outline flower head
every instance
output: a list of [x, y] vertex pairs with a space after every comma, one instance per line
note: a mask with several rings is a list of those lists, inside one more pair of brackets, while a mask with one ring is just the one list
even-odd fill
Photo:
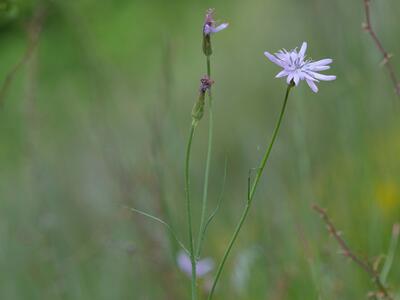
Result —
[[[214, 261], [210, 258], [206, 258], [196, 262], [196, 276], [200, 278], [203, 277], [213, 270], [214, 266]], [[191, 265], [191, 261], [190, 258], [185, 252], [181, 251], [178, 255], [177, 258], [177, 262], [179, 267], [186, 275], [190, 277], [192, 273]]]
[[331, 81], [336, 79], [336, 76], [330, 75], [324, 75], [317, 72], [330, 69], [329, 63], [330, 65], [332, 63], [332, 59], [324, 59], [317, 61], [313, 61], [309, 59], [306, 60], [305, 53], [307, 49], [307, 43], [303, 42], [299, 52], [297, 48], [290, 51], [283, 49], [273, 55], [268, 52], [264, 52], [264, 54], [268, 59], [282, 68], [284, 69], [276, 75], [276, 78], [287, 77], [287, 83], [298, 85], [301, 80], [305, 80], [313, 92], [318, 92], [317, 82], [321, 81]]
[[214, 9], [209, 9], [206, 11], [206, 15], [203, 30], [204, 35], [209, 35], [213, 33], [216, 33], [222, 30], [227, 28], [229, 24], [227, 23], [222, 23], [218, 25], [217, 24], [213, 17], [214, 11]]

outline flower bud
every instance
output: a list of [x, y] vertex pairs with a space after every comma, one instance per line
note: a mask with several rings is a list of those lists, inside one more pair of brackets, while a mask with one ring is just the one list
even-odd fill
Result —
[[204, 114], [205, 98], [205, 93], [200, 92], [198, 99], [194, 105], [194, 106], [192, 110], [192, 116], [193, 120], [198, 122], [199, 121], [201, 120]]
[[205, 98], [205, 94], [211, 87], [214, 82], [214, 81], [209, 78], [208, 76], [204, 76], [200, 81], [201, 82], [199, 91], [199, 95], [198, 99], [194, 105], [192, 111], [192, 116], [193, 120], [197, 122], [201, 120], [204, 114]]
[[212, 54], [211, 38], [210, 34], [203, 34], [203, 53], [207, 56], [211, 56]]

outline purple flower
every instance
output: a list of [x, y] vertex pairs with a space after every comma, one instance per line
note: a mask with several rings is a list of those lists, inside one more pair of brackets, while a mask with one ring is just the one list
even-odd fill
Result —
[[331, 81], [336, 79], [336, 76], [319, 74], [317, 72], [330, 69], [329, 63], [330, 65], [332, 63], [332, 59], [323, 59], [315, 62], [309, 59], [305, 60], [305, 53], [307, 49], [307, 43], [304, 41], [298, 53], [297, 48], [290, 51], [283, 49], [273, 55], [268, 52], [264, 52], [265, 56], [274, 63], [284, 69], [276, 75], [276, 78], [287, 77], [287, 83], [292, 85], [292, 81], [297, 86], [301, 80], [305, 80], [313, 92], [318, 92], [317, 82], [321, 81]]
[[219, 25], [215, 22], [213, 17], [214, 9], [208, 9], [206, 13], [206, 16], [203, 29], [204, 35], [208, 36], [212, 34], [212, 33], [216, 33], [222, 30], [227, 28], [229, 24], [227, 23], [222, 23]]
[[[213, 260], [209, 258], [205, 258], [196, 262], [196, 276], [200, 278], [203, 277], [209, 273], [214, 268], [214, 264]], [[183, 251], [180, 251], [177, 257], [177, 262], [179, 267], [186, 275], [190, 277], [192, 273], [190, 257]]]

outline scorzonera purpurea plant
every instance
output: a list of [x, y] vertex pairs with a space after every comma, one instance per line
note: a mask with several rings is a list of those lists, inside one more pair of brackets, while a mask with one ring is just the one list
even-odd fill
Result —
[[[187, 247], [179, 240], [171, 227], [163, 221], [155, 217], [134, 209], [133, 210], [164, 224], [170, 230], [182, 249], [177, 255], [176, 262], [181, 271], [191, 279], [191, 300], [198, 300], [198, 280], [210, 274], [214, 268], [214, 261], [210, 258], [202, 258], [202, 249], [205, 239], [207, 227], [215, 216], [216, 210], [209, 216], [207, 216], [208, 193], [213, 139], [213, 103], [212, 90], [215, 83], [212, 76], [211, 58], [213, 53], [212, 40], [213, 35], [229, 27], [227, 23], [217, 23], [214, 19], [214, 10], [208, 9], [206, 13], [202, 29], [202, 46], [206, 64], [206, 74], [201, 78], [197, 101], [196, 100], [191, 113], [192, 118], [187, 142], [184, 166], [185, 192], [188, 238], [189, 246]], [[337, 76], [320, 73], [329, 70], [333, 61], [330, 57], [314, 61], [306, 57], [306, 53], [308, 46], [307, 42], [303, 42], [300, 47], [288, 51], [283, 49], [273, 54], [267, 51], [264, 52], [265, 57], [282, 69], [275, 77], [280, 78], [285, 78], [286, 87], [281, 108], [270, 141], [266, 145], [265, 151], [258, 165], [254, 179], [249, 175], [247, 185], [247, 194], [246, 205], [234, 230], [231, 238], [218, 265], [208, 292], [208, 300], [213, 299], [218, 284], [229, 256], [247, 218], [263, 174], [269, 161], [275, 143], [285, 115], [289, 97], [293, 89], [303, 81], [308, 85], [312, 92], [317, 93], [319, 89], [317, 84], [323, 81], [334, 81]], [[199, 213], [200, 222], [197, 239], [194, 235], [193, 225], [193, 209], [191, 195], [191, 185], [190, 174], [192, 146], [196, 130], [206, 113], [208, 118], [208, 136], [202, 196], [201, 209]], [[339, 242], [343, 241], [338, 238]]]
[[[212, 53], [211, 40], [211, 34], [218, 32], [228, 27], [227, 23], [216, 26], [213, 17], [213, 11], [208, 9], [203, 30], [203, 51], [207, 59], [207, 76], [202, 79], [199, 98], [194, 107], [192, 114], [193, 119], [188, 142], [185, 166], [185, 184], [187, 207], [189, 235], [189, 241], [190, 245], [189, 249], [192, 268], [191, 276], [192, 280], [192, 299], [197, 299], [196, 288], [197, 262], [204, 236], [204, 225], [207, 197], [208, 176], [211, 151], [212, 138], [212, 108], [211, 85], [214, 83], [211, 78], [210, 65], [210, 57]], [[317, 72], [327, 70], [333, 59], [325, 59], [314, 62], [310, 60], [306, 59], [305, 53], [307, 49], [307, 43], [304, 42], [299, 52], [296, 48], [290, 51], [283, 50], [273, 55], [265, 51], [265, 55], [273, 62], [284, 69], [276, 77], [287, 77], [287, 87], [281, 111], [271, 140], [259, 165], [254, 181], [249, 185], [246, 206], [216, 272], [211, 289], [209, 293], [208, 299], [212, 299], [218, 282], [228, 257], [248, 214], [255, 195], [256, 190], [271, 153], [272, 149], [277, 137], [286, 109], [289, 94], [292, 88], [298, 85], [301, 80], [305, 80], [315, 94], [318, 90], [316, 83], [320, 81], [331, 81], [337, 78], [332, 75], [324, 75]], [[207, 90], [209, 97], [209, 144], [206, 163], [205, 186], [203, 197], [203, 208], [201, 214], [201, 222], [196, 253], [193, 242], [192, 219], [189, 172], [191, 146], [195, 128], [202, 117], [204, 112], [204, 95]]]

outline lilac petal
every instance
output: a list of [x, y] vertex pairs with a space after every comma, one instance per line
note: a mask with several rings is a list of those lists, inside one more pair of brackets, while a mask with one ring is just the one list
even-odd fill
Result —
[[279, 59], [283, 61], [290, 59], [288, 57], [288, 53], [284, 53], [281, 51], [275, 54], [275, 56]]
[[331, 59], [323, 59], [321, 60], [309, 63], [308, 65], [311, 67], [318, 66], [327, 65], [332, 63], [334, 61]]
[[306, 81], [309, 86], [314, 93], [317, 93], [318, 92], [318, 88], [314, 82], [314, 81], [307, 79], [306, 80]]
[[201, 260], [197, 263], [197, 268], [196, 273], [198, 277], [203, 277], [208, 273], [213, 270], [214, 266], [214, 263], [212, 259], [208, 258]]
[[213, 30], [212, 26], [211, 26], [207, 24], [205, 25], [203, 30], [205, 35], [210, 35], [213, 31]]
[[276, 64], [281, 67], [285, 67], [284, 66], [281, 60], [280, 60], [273, 55], [266, 51], [265, 53], [264, 51], [264, 55], [272, 62]]
[[223, 23], [221, 24], [215, 28], [212, 28], [212, 32], [215, 33], [216, 33], [227, 28], [229, 24], [227, 23]]
[[298, 56], [298, 54], [294, 51], [290, 54], [290, 58], [291, 62], [295, 62]]
[[327, 75], [321, 74], [314, 72], [310, 72], [310, 75], [314, 77], [315, 79], [319, 80], [328, 81], [332, 81], [336, 79], [336, 76], [332, 75]]
[[185, 252], [181, 251], [182, 252], [179, 252], [177, 259], [177, 263], [179, 267], [181, 270], [182, 271], [189, 276], [191, 276], [192, 268], [191, 261], [189, 257]]
[[[192, 273], [192, 269], [191, 260], [188, 254], [183, 251], [180, 251], [177, 257], [177, 263], [180, 270], [190, 277]], [[196, 275], [199, 277], [203, 277], [208, 273], [213, 270], [214, 266], [214, 262], [213, 260], [209, 258], [204, 258], [206, 259], [201, 260], [196, 263]]]
[[306, 50], [307, 50], [307, 43], [305, 42], [304, 41], [299, 52], [299, 56], [303, 57], [304, 58]]
[[279, 78], [283, 77], [288, 76], [289, 73], [285, 70], [284, 70], [280, 72], [274, 77]]
[[324, 71], [330, 69], [330, 66], [324, 65], [320, 65], [322, 66], [315, 66], [310, 69], [315, 72], [321, 71]]
[[320, 82], [316, 79], [310, 74], [306, 72], [301, 73], [303, 74], [305, 80], [310, 80], [316, 82]]

